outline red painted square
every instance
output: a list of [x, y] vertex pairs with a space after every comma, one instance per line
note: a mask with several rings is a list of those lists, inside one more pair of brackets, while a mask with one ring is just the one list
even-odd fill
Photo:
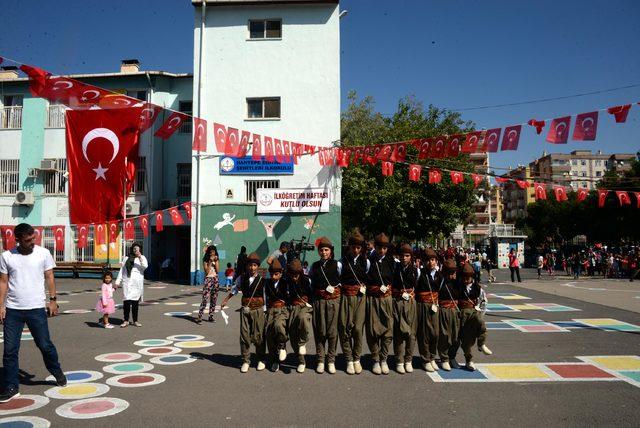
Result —
[[528, 326], [524, 325], [526, 326], [521, 326], [523, 330], [527, 331], [528, 332], [561, 332], [562, 330], [558, 327], [554, 325], [542, 325]]
[[585, 363], [578, 363], [574, 364], [546, 364], [546, 366], [563, 378], [591, 378], [595, 379], [600, 378], [615, 378], [612, 374], [606, 372], [593, 365]]

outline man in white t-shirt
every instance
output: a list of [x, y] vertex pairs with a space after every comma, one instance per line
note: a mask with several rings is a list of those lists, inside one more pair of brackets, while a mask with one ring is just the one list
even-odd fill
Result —
[[[3, 361], [4, 371], [4, 390], [0, 395], [0, 402], [5, 402], [19, 396], [19, 350], [22, 331], [26, 323], [36, 344], [42, 354], [46, 368], [55, 377], [57, 386], [66, 386], [67, 380], [59, 364], [57, 351], [49, 336], [47, 313], [54, 317], [58, 311], [56, 291], [53, 270], [55, 263], [49, 251], [42, 247], [35, 245], [35, 230], [31, 225], [23, 223], [16, 226], [14, 231], [17, 247], [3, 252], [0, 256], [0, 320], [4, 325], [3, 331], [4, 347]], [[46, 281], [49, 291], [49, 303], [47, 307], [44, 286]]]

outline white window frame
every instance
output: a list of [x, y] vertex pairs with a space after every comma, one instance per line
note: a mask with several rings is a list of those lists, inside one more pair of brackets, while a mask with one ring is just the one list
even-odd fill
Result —
[[280, 188], [280, 180], [245, 180], [244, 184], [245, 190], [245, 202], [250, 203], [257, 203], [257, 189], [262, 188], [273, 188], [275, 189]]
[[14, 195], [19, 189], [19, 169], [20, 159], [0, 159], [0, 195]]
[[[277, 96], [270, 96], [266, 97], [246, 97], [246, 121], [276, 121], [281, 120], [282, 114], [282, 101], [281, 97]], [[278, 117], [265, 117], [265, 101], [271, 101], [274, 100], [278, 100]], [[249, 101], [261, 101], [262, 107], [262, 117], [249, 117]]]
[[135, 193], [146, 193], [147, 189], [147, 180], [146, 157], [144, 156], [139, 156], [138, 161], [136, 168], [136, 175], [134, 180], [134, 184], [131, 190]]

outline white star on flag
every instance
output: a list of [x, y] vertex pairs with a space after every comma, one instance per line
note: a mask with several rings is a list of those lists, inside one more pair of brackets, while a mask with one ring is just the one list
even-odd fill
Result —
[[105, 173], [110, 168], [103, 168], [100, 162], [98, 166], [98, 167], [92, 170], [96, 173], [96, 177], [95, 179], [96, 181], [100, 178], [104, 179], [106, 182], [106, 178]]

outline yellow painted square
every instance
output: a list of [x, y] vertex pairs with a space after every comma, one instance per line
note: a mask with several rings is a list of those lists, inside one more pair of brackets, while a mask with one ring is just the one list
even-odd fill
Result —
[[599, 318], [595, 319], [582, 319], [576, 320], [585, 324], [596, 326], [605, 325], [624, 325], [626, 324], [614, 319], [604, 318]]
[[528, 300], [529, 298], [524, 296], [518, 295], [511, 295], [507, 296], [502, 296], [502, 299], [509, 300]]
[[589, 358], [594, 362], [606, 368], [613, 370], [640, 370], [640, 358], [636, 356], [603, 356], [601, 357], [595, 357]]
[[525, 304], [520, 304], [516, 305], [510, 304], [509, 306], [514, 309], [523, 310], [531, 310], [540, 309], [537, 307], [535, 307], [531, 305]]
[[535, 365], [508, 365], [510, 364], [492, 365], [485, 365], [485, 369], [491, 374], [499, 379], [547, 379], [552, 377]]

